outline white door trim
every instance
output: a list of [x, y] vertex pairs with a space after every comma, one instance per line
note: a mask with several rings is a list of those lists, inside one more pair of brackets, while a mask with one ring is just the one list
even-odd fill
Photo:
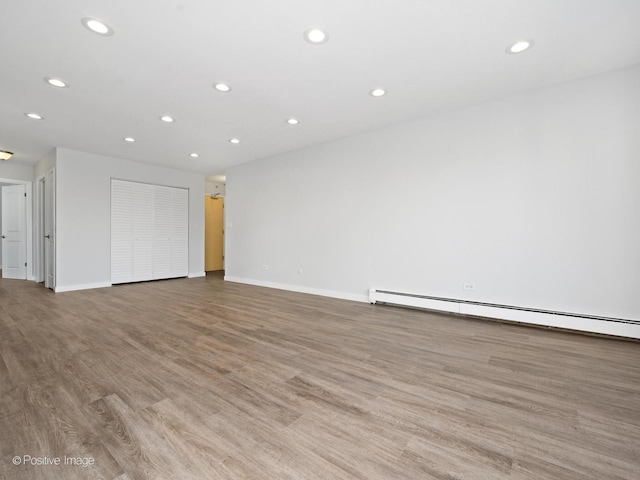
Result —
[[43, 206], [44, 222], [44, 227], [43, 235], [44, 249], [43, 253], [44, 259], [44, 275], [45, 287], [52, 289], [56, 292], [56, 272], [57, 268], [56, 249], [55, 245], [57, 241], [56, 234], [56, 190], [55, 167], [45, 173]]
[[34, 193], [34, 274], [35, 282], [42, 283], [45, 279], [45, 270], [44, 261], [45, 257], [44, 250], [44, 210], [45, 176], [43, 175], [36, 179], [36, 189]]

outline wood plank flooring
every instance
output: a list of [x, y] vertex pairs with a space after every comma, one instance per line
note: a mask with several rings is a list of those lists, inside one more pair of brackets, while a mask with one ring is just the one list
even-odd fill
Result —
[[[86, 291], [55, 294], [32, 282], [0, 280], [0, 480], [73, 479], [188, 479], [477, 480], [635, 480], [640, 479], [640, 343], [332, 299], [229, 283], [215, 275], [204, 278], [169, 280]], [[63, 465], [34, 465], [59, 458]], [[65, 457], [78, 459], [75, 465], [64, 465]]]

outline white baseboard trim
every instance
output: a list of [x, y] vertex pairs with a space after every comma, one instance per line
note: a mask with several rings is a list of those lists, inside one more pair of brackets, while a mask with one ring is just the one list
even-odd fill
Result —
[[206, 276], [206, 272], [202, 271], [202, 272], [193, 273], [188, 274], [188, 278], [195, 278], [202, 277]]
[[478, 302], [458, 301], [453, 299], [429, 298], [422, 296], [410, 294], [405, 295], [383, 290], [371, 289], [369, 297], [371, 303], [383, 303], [392, 305], [405, 306], [438, 311], [537, 325], [593, 333], [640, 339], [640, 322], [632, 320], [599, 317], [561, 312], [539, 311], [510, 306], [483, 304]]
[[367, 294], [360, 295], [328, 290], [314, 288], [296, 285], [284, 284], [273, 282], [251, 279], [229, 276], [225, 276], [224, 280], [230, 282], [258, 286], [314, 295], [359, 302], [369, 302]]
[[74, 291], [102, 288], [110, 287], [113, 285], [110, 283], [96, 283], [92, 284], [69, 285], [57, 286], [54, 288], [54, 292], [58, 293]]

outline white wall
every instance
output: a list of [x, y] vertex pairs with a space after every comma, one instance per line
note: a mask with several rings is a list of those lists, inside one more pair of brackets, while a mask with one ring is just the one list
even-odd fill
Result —
[[[370, 286], [422, 294], [568, 312], [640, 320], [640, 158], [640, 66], [521, 95], [231, 168], [227, 172], [226, 272], [228, 279], [363, 300]], [[463, 290], [463, 282], [475, 282], [477, 291]]]
[[57, 156], [57, 151], [55, 149], [42, 158], [37, 164], [34, 169], [34, 176], [35, 180], [41, 179], [45, 176], [47, 172], [56, 166]]
[[218, 194], [223, 197], [226, 195], [226, 189], [225, 184], [221, 182], [205, 181], [205, 195], [213, 195]]
[[33, 180], [34, 171], [33, 167], [21, 165], [17, 164], [11, 160], [7, 161], [0, 161], [0, 179], [7, 179], [29, 181]]
[[110, 285], [110, 182], [112, 178], [185, 188], [189, 188], [189, 276], [204, 276], [204, 179], [203, 175], [59, 148], [57, 152], [56, 169], [56, 229], [57, 233], [56, 254], [57, 274], [56, 291], [61, 291]]

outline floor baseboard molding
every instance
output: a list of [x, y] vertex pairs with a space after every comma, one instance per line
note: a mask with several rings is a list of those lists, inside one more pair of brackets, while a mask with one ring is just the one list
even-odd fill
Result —
[[330, 290], [318, 289], [316, 288], [266, 281], [239, 277], [227, 276], [225, 275], [224, 280], [232, 282], [276, 289], [321, 296], [339, 299], [360, 302], [369, 302], [367, 295], [363, 294], [364, 295], [351, 294]]
[[102, 288], [110, 287], [113, 285], [110, 283], [94, 283], [92, 284], [68, 285], [63, 285], [54, 287], [54, 292], [59, 293], [75, 291]]

